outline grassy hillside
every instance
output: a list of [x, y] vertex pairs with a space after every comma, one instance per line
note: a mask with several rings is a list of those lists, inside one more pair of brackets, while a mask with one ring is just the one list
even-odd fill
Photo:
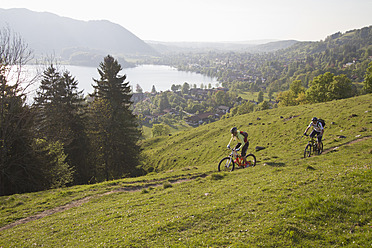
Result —
[[[314, 105], [275, 109], [227, 119], [171, 136], [150, 139], [143, 144], [147, 168], [162, 172], [150, 174], [144, 177], [118, 180], [99, 184], [74, 187], [27, 194], [0, 197], [0, 247], [28, 247], [35, 246], [60, 247], [221, 247], [370, 247], [372, 243], [372, 168], [372, 95], [355, 98]], [[249, 132], [251, 144], [249, 150], [255, 153], [259, 161], [256, 167], [225, 173], [216, 173], [218, 160], [228, 153], [226, 146], [230, 138], [229, 129], [234, 125]], [[324, 145], [327, 152], [319, 156], [302, 159], [303, 149], [307, 141], [301, 135], [313, 115], [326, 119], [327, 124]], [[253, 148], [258, 145], [267, 148], [256, 153]]]
[[[205, 169], [214, 170], [214, 165], [219, 159], [228, 154], [226, 147], [231, 137], [229, 131], [232, 126], [236, 126], [241, 130], [247, 131], [249, 135], [250, 146], [247, 152], [254, 152], [255, 146], [262, 146], [266, 149], [257, 153], [257, 159], [262, 163], [286, 163], [290, 161], [297, 161], [302, 155], [307, 139], [302, 135], [313, 116], [321, 117], [326, 120], [326, 131], [324, 137], [324, 149], [335, 147], [350, 141], [357, 139], [356, 135], [365, 136], [371, 135], [372, 95], [367, 95], [361, 97], [335, 101], [326, 103], [288, 107], [256, 112], [222, 120], [185, 132], [179, 133], [170, 137], [166, 136], [146, 140], [143, 145], [145, 157], [148, 162], [146, 166], [157, 171], [188, 166], [195, 166]], [[347, 138], [338, 138], [342, 135]], [[213, 165], [209, 169], [208, 165]]]

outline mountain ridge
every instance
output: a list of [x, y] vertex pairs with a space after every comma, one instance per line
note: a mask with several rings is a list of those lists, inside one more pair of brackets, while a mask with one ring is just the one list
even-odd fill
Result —
[[149, 41], [145, 41], [157, 51], [163, 53], [192, 52], [196, 52], [217, 51], [223, 52], [227, 51], [242, 52], [249, 52], [253, 53], [262, 52], [271, 52], [276, 51], [280, 49], [285, 49], [290, 47], [295, 44], [299, 43], [299, 41], [293, 40], [282, 40], [268, 39], [266, 40], [238, 41], [212, 42], [175, 42]]
[[62, 17], [49, 12], [37, 12], [26, 9], [0, 9], [0, 26], [8, 26], [23, 37], [26, 43], [39, 54], [54, 52], [59, 55], [63, 50], [72, 47], [86, 49], [92, 49], [100, 51], [103, 55], [109, 53], [113, 54], [134, 55], [152, 55], [157, 53], [156, 51], [135, 35], [120, 25], [106, 20], [81, 21], [66, 17]]

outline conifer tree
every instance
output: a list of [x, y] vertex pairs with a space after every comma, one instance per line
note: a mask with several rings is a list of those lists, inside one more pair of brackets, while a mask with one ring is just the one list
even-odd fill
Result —
[[59, 142], [63, 145], [64, 151], [67, 155], [66, 161], [69, 165], [74, 167], [75, 173], [75, 183], [79, 184], [83, 183], [87, 183], [90, 178], [94, 175], [94, 170], [88, 164], [88, 139], [85, 131], [83, 101], [82, 91], [78, 91], [78, 82], [72, 77], [68, 71], [61, 73], [51, 64], [44, 72], [40, 87], [35, 98], [35, 105], [37, 112], [37, 122], [39, 133], [39, 137], [45, 139], [49, 142]]
[[35, 171], [29, 163], [29, 154], [33, 152], [30, 144], [32, 139], [31, 132], [32, 126], [32, 115], [28, 108], [24, 106], [24, 102], [21, 96], [17, 94], [17, 87], [9, 85], [5, 76], [4, 75], [4, 68], [0, 63], [0, 195], [4, 195], [26, 191], [28, 185], [24, 187], [19, 184], [27, 184]]
[[94, 92], [91, 96], [95, 99], [91, 105], [91, 111], [92, 127], [91, 134], [93, 138], [93, 144], [96, 146], [95, 159], [101, 168], [104, 176], [106, 180], [123, 177], [135, 173], [138, 164], [139, 148], [137, 143], [141, 135], [136, 117], [131, 110], [132, 103], [131, 100], [132, 93], [128, 82], [125, 82], [126, 76], [124, 75], [120, 76], [119, 73], [122, 69], [121, 65], [112, 56], [108, 55], [100, 65], [98, 71], [100, 75], [100, 79], [95, 79]]

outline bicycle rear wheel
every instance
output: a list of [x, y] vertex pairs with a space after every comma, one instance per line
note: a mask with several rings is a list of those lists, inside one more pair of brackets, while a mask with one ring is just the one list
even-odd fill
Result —
[[309, 157], [311, 156], [311, 152], [312, 146], [309, 144], [307, 144], [304, 151], [304, 158]]
[[226, 157], [224, 158], [219, 162], [218, 166], [218, 170], [219, 172], [222, 171], [227, 171], [229, 172], [234, 170], [235, 164], [231, 158], [230, 157]]
[[320, 142], [320, 150], [319, 148], [318, 153], [319, 155], [322, 154], [323, 150], [323, 144], [324, 143]]
[[251, 154], [247, 154], [249, 155], [246, 155], [246, 161], [247, 161], [249, 166], [253, 166], [252, 167], [256, 165], [256, 159], [255, 155]]

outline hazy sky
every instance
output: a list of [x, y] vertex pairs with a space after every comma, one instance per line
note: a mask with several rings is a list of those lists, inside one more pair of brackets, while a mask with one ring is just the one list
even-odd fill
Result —
[[55, 13], [55, 14], [80, 20], [108, 20], [121, 25], [143, 40], [172, 41], [240, 41], [266, 39], [289, 39], [315, 41], [324, 39], [329, 35], [339, 31], [343, 32], [372, 25], [372, 0], [102, 0], [98, 1], [94, 0], [0, 0], [0, 8], [4, 9], [15, 8], [26, 8], [34, 11]]

